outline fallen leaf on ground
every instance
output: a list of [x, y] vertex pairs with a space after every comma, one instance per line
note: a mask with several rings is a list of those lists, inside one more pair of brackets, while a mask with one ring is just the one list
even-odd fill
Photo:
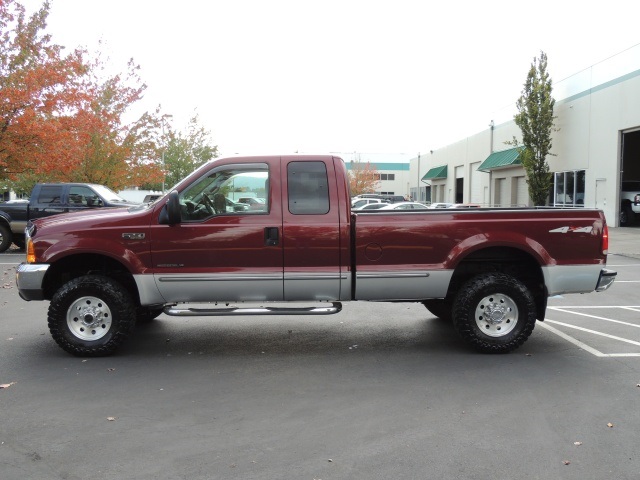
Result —
[[0, 384], [0, 389], [4, 389], [8, 388], [13, 385], [15, 385], [15, 382], [10, 382], [12, 383], [4, 384]]
[[614, 425], [613, 424], [609, 422], [607, 425], [609, 428], [613, 428]]
[[584, 443], [580, 441], [577, 441], [573, 443], [575, 444], [573, 445], [578, 446], [580, 446]]
[[569, 465], [571, 462], [567, 460], [563, 460], [563, 464], [565, 465]]
[[115, 421], [116, 419], [116, 417], [107, 417], [107, 420], [110, 421]]

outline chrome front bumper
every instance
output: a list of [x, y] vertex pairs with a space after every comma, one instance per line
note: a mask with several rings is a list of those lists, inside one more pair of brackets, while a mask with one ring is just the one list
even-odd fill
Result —
[[50, 265], [46, 264], [31, 264], [21, 263], [16, 270], [16, 284], [21, 298], [28, 301], [33, 300], [44, 300], [44, 292], [42, 287], [44, 278]]

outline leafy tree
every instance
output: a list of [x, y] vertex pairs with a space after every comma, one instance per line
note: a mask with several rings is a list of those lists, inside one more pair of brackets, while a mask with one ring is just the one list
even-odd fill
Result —
[[49, 3], [45, 2], [40, 10], [27, 19], [24, 7], [14, 0], [2, 0], [0, 4], [0, 179], [12, 178], [30, 168], [42, 172], [52, 171], [67, 172], [74, 168], [72, 160], [79, 147], [74, 131], [74, 115], [82, 101], [86, 98], [79, 80], [86, 70], [81, 50], [77, 50], [66, 56], [62, 54], [62, 47], [50, 43], [50, 36], [43, 34], [49, 9]]
[[515, 122], [522, 132], [522, 145], [514, 138], [510, 143], [516, 146], [520, 146], [520, 158], [526, 173], [530, 196], [535, 206], [545, 206], [552, 183], [552, 176], [546, 158], [550, 153], [552, 146], [551, 133], [558, 130], [553, 126], [555, 118], [553, 114], [555, 102], [552, 96], [552, 82], [547, 71], [547, 55], [541, 51], [539, 60], [535, 57], [528, 73], [521, 96], [517, 102], [518, 113], [514, 117]]
[[4, 179], [18, 191], [28, 191], [36, 181], [76, 181], [102, 183], [115, 189], [161, 179], [162, 173], [157, 147], [162, 119], [159, 110], [144, 113], [136, 122], [124, 123], [124, 115], [133, 104], [141, 99], [146, 87], [137, 74], [139, 67], [130, 61], [124, 73], [111, 76], [105, 74], [105, 62], [99, 57], [89, 61], [87, 52], [78, 49], [68, 56], [62, 56], [62, 47], [51, 43], [51, 37], [44, 33], [50, 4], [46, 0], [41, 9], [30, 17], [26, 17], [24, 7], [14, 0], [0, 0], [0, 180]]
[[[164, 181], [164, 185], [167, 189], [176, 184], [195, 169], [218, 156], [218, 147], [210, 144], [210, 132], [200, 125], [198, 115], [194, 114], [190, 119], [185, 133], [179, 132], [169, 128], [164, 137], [164, 142], [166, 146], [161, 153], [166, 174]], [[161, 189], [163, 185], [147, 181], [144, 188]]]
[[349, 180], [351, 195], [353, 196], [365, 193], [369, 193], [373, 192], [378, 188], [380, 176], [377, 170], [368, 162], [364, 164], [358, 160], [350, 162]]
[[154, 112], [146, 112], [133, 122], [125, 123], [123, 118], [129, 108], [141, 98], [146, 88], [137, 74], [139, 67], [130, 59], [126, 73], [104, 78], [104, 63], [98, 58], [92, 64], [88, 74], [86, 86], [89, 100], [83, 104], [77, 115], [82, 128], [77, 130], [77, 134], [83, 146], [82, 154], [76, 159], [76, 168], [64, 180], [104, 184], [118, 190], [128, 186], [137, 186], [144, 182], [160, 181], [162, 177], [162, 169], [159, 160], [159, 133], [164, 119], [158, 107]]

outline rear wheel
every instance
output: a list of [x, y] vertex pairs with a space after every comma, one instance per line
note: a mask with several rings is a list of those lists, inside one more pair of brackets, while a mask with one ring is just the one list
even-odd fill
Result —
[[122, 285], [111, 278], [99, 275], [87, 275], [72, 280], [65, 284], [54, 294], [49, 307], [48, 324], [51, 335], [58, 345], [66, 351], [76, 356], [104, 356], [112, 354], [126, 340], [136, 322], [135, 307], [130, 295]]
[[526, 286], [514, 277], [500, 273], [487, 273], [475, 277], [463, 285], [456, 297], [453, 308], [453, 321], [458, 333], [463, 340], [481, 352], [490, 353], [505, 353], [516, 349], [526, 341], [532, 332], [536, 322], [536, 306], [533, 296]]

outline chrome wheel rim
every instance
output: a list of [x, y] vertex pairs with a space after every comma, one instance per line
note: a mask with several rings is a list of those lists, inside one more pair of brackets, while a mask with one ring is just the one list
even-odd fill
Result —
[[109, 332], [112, 322], [112, 315], [110, 310], [106, 303], [97, 297], [85, 296], [78, 299], [72, 303], [67, 312], [67, 324], [72, 334], [76, 337], [82, 340], [97, 340], [103, 337]]
[[502, 294], [493, 294], [485, 297], [479, 302], [475, 310], [475, 320], [478, 327], [485, 335], [492, 337], [499, 337], [507, 335], [515, 328], [518, 318], [518, 309], [516, 304], [513, 299], [506, 295]]

